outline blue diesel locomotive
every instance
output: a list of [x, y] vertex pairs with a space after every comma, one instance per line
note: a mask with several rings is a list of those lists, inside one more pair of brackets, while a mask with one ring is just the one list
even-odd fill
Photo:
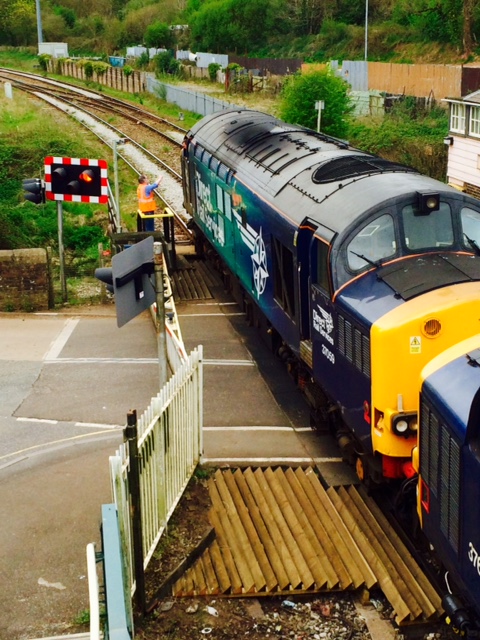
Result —
[[312, 405], [314, 420], [329, 416], [346, 457], [355, 464], [360, 479], [378, 482], [415, 476], [411, 455], [418, 442], [418, 400], [421, 371], [430, 361], [454, 345], [480, 332], [480, 202], [409, 168], [357, 150], [344, 141], [284, 123], [267, 114], [249, 110], [228, 110], [205, 117], [186, 136], [182, 160], [185, 208], [192, 214], [199, 238], [212, 245], [233, 276], [232, 288], [281, 356], [286, 359]]
[[414, 464], [418, 474], [417, 508], [423, 532], [435, 550], [445, 573], [445, 589], [444, 608], [451, 617], [455, 627], [468, 637], [480, 637], [478, 622], [480, 618], [480, 519], [479, 498], [480, 476], [480, 335], [453, 346], [432, 360], [423, 370], [421, 376], [422, 383], [420, 397], [419, 446], [414, 453]]

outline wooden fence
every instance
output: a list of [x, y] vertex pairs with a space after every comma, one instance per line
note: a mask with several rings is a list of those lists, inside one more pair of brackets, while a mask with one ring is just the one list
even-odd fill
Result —
[[[146, 76], [145, 72], [133, 71], [127, 74], [123, 68], [113, 67], [108, 67], [101, 74], [94, 71], [91, 80], [99, 84], [111, 87], [117, 90], [132, 93], [138, 93], [146, 91]], [[83, 81], [87, 80], [83, 66], [70, 60], [61, 61], [51, 60], [49, 68], [50, 72], [72, 77]]]

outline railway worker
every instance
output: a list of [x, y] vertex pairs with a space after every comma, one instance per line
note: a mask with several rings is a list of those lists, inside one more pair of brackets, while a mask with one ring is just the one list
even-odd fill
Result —
[[185, 136], [182, 142], [182, 152], [185, 157], [188, 157], [188, 147], [193, 137], [193, 133], [189, 136], [185, 135]]
[[[158, 188], [163, 179], [163, 175], [159, 175], [154, 183], [149, 184], [147, 177], [143, 174], [139, 176], [138, 182], [139, 182], [137, 189], [138, 210], [145, 215], [155, 215], [156, 205], [153, 190]], [[146, 220], [138, 215], [137, 218], [137, 231], [154, 231], [154, 224], [155, 220]]]

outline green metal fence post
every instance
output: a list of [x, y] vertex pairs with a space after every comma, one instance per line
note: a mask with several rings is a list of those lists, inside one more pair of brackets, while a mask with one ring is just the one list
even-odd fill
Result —
[[127, 426], [124, 431], [124, 437], [128, 444], [129, 456], [128, 484], [129, 488], [131, 508], [131, 517], [133, 537], [133, 550], [136, 588], [135, 589], [135, 600], [138, 610], [143, 618], [146, 611], [146, 601], [143, 546], [141, 505], [140, 482], [140, 473], [138, 449], [137, 436], [137, 414], [136, 410], [128, 411], [127, 418]]

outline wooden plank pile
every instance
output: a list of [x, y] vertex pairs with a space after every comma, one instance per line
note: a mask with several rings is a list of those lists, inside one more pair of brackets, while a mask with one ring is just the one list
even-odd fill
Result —
[[213, 539], [201, 554], [172, 586], [172, 594], [178, 597], [207, 595], [232, 596], [290, 595], [350, 589], [380, 587], [394, 608], [397, 624], [434, 618], [443, 614], [440, 598], [376, 505], [364, 492], [352, 486], [325, 490], [313, 468], [243, 469], [218, 471], [208, 483], [212, 506], [209, 515], [214, 532]]

